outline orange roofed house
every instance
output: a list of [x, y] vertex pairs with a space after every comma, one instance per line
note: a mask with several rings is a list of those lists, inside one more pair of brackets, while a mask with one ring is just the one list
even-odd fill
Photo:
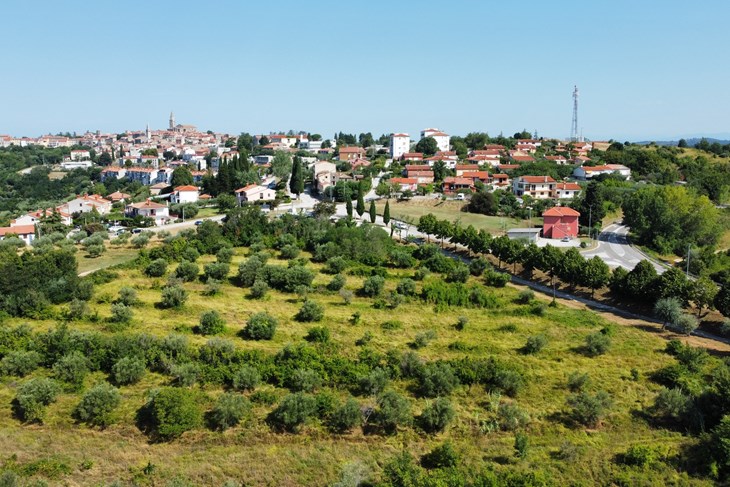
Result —
[[578, 234], [578, 220], [581, 213], [569, 207], [553, 207], [543, 213], [544, 222], [543, 227], [543, 238], [560, 239], [565, 237], [576, 238]]

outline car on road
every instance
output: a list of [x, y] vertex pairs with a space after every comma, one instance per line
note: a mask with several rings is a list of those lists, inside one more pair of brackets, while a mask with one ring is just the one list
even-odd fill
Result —
[[204, 222], [201, 220], [196, 220], [194, 224], [197, 226], [202, 224]]
[[570, 237], [566, 236], [561, 239], [562, 242], [570, 242], [572, 239]]
[[132, 231], [133, 234], [140, 234], [143, 230], [140, 228], [134, 228]]
[[402, 222], [397, 222], [396, 221], [395, 226], [397, 229], [406, 230], [408, 229], [408, 225], [406, 223]]

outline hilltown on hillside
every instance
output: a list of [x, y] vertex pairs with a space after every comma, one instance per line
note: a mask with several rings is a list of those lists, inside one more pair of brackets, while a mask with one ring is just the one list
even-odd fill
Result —
[[[53, 208], [38, 209], [16, 217], [8, 227], [0, 228], [0, 239], [11, 233], [29, 243], [38, 235], [35, 226], [40, 219], [56, 214], [65, 225], [72, 225], [72, 215], [93, 212], [104, 215], [110, 212], [113, 204], [122, 205], [126, 216], [147, 218], [157, 226], [176, 220], [170, 212], [170, 205], [201, 202], [212, 197], [204, 191], [204, 178], [216, 178], [222, 165], [244, 158], [257, 175], [256, 181], [236, 189], [233, 193], [238, 204], [275, 202], [283, 182], [272, 173], [272, 163], [277, 153], [298, 155], [310, 174], [313, 192], [323, 195], [339, 183], [360, 180], [376, 160], [384, 161], [378, 171], [395, 196], [436, 193], [462, 199], [478, 189], [507, 191], [522, 200], [548, 200], [551, 206], [558, 206], [578, 196], [582, 189], [581, 183], [601, 175], [614, 174], [626, 179], [632, 178], [630, 168], [616, 164], [596, 165], [589, 156], [592, 150], [606, 150], [609, 142], [561, 141], [518, 137], [512, 145], [486, 144], [480, 148], [456, 151], [448, 134], [437, 128], [426, 128], [420, 132], [418, 141], [414, 141], [408, 133], [396, 132], [364, 144], [335, 135], [335, 140], [323, 140], [321, 136], [302, 132], [276, 133], [250, 136], [250, 146], [242, 145], [235, 135], [199, 131], [194, 125], [177, 124], [173, 113], [165, 130], [128, 131], [120, 134], [89, 132], [82, 135], [46, 135], [35, 138], [0, 135], [0, 147], [37, 145], [48, 148], [73, 148], [56, 169], [62, 172], [83, 169], [101, 168], [99, 179], [102, 184], [111, 181], [136, 182], [149, 188], [150, 199], [134, 202], [128, 194], [117, 191], [105, 196], [83, 194]], [[559, 166], [574, 166], [571, 177], [558, 181], [538, 167], [524, 175], [524, 168], [538, 162]], [[174, 171], [186, 167], [191, 177], [191, 184], [174, 186]], [[546, 232], [544, 236], [575, 236], [577, 232]], [[512, 176], [519, 167], [522, 175]]]

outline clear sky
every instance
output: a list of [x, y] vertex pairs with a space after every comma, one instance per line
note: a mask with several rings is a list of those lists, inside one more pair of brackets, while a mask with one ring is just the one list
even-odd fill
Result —
[[158, 0], [3, 0], [1, 7], [0, 133], [33, 136], [51, 132], [96, 130], [109, 131], [165, 127], [171, 109], [179, 123], [195, 124], [202, 130], [261, 133], [291, 129], [322, 133], [328, 139], [336, 131], [386, 133], [404, 130], [416, 138], [420, 129], [435, 126], [455, 136], [474, 131], [511, 134], [524, 128], [547, 137], [567, 137], [570, 133], [573, 84], [580, 88], [579, 125], [586, 138], [632, 140], [730, 132], [730, 65], [728, 61], [730, 1], [562, 0], [342, 1], [278, 1], [274, 2]]

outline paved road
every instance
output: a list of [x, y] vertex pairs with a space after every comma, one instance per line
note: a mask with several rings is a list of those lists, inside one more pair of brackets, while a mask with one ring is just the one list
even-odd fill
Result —
[[632, 270], [641, 260], [647, 259], [653, 264], [658, 273], [663, 273], [666, 269], [665, 267], [651, 259], [630, 244], [628, 240], [629, 227], [618, 224], [613, 224], [608, 226], [599, 234], [597, 247], [582, 253], [585, 258], [590, 258], [597, 255], [607, 264], [612, 268], [623, 267], [628, 270]]

